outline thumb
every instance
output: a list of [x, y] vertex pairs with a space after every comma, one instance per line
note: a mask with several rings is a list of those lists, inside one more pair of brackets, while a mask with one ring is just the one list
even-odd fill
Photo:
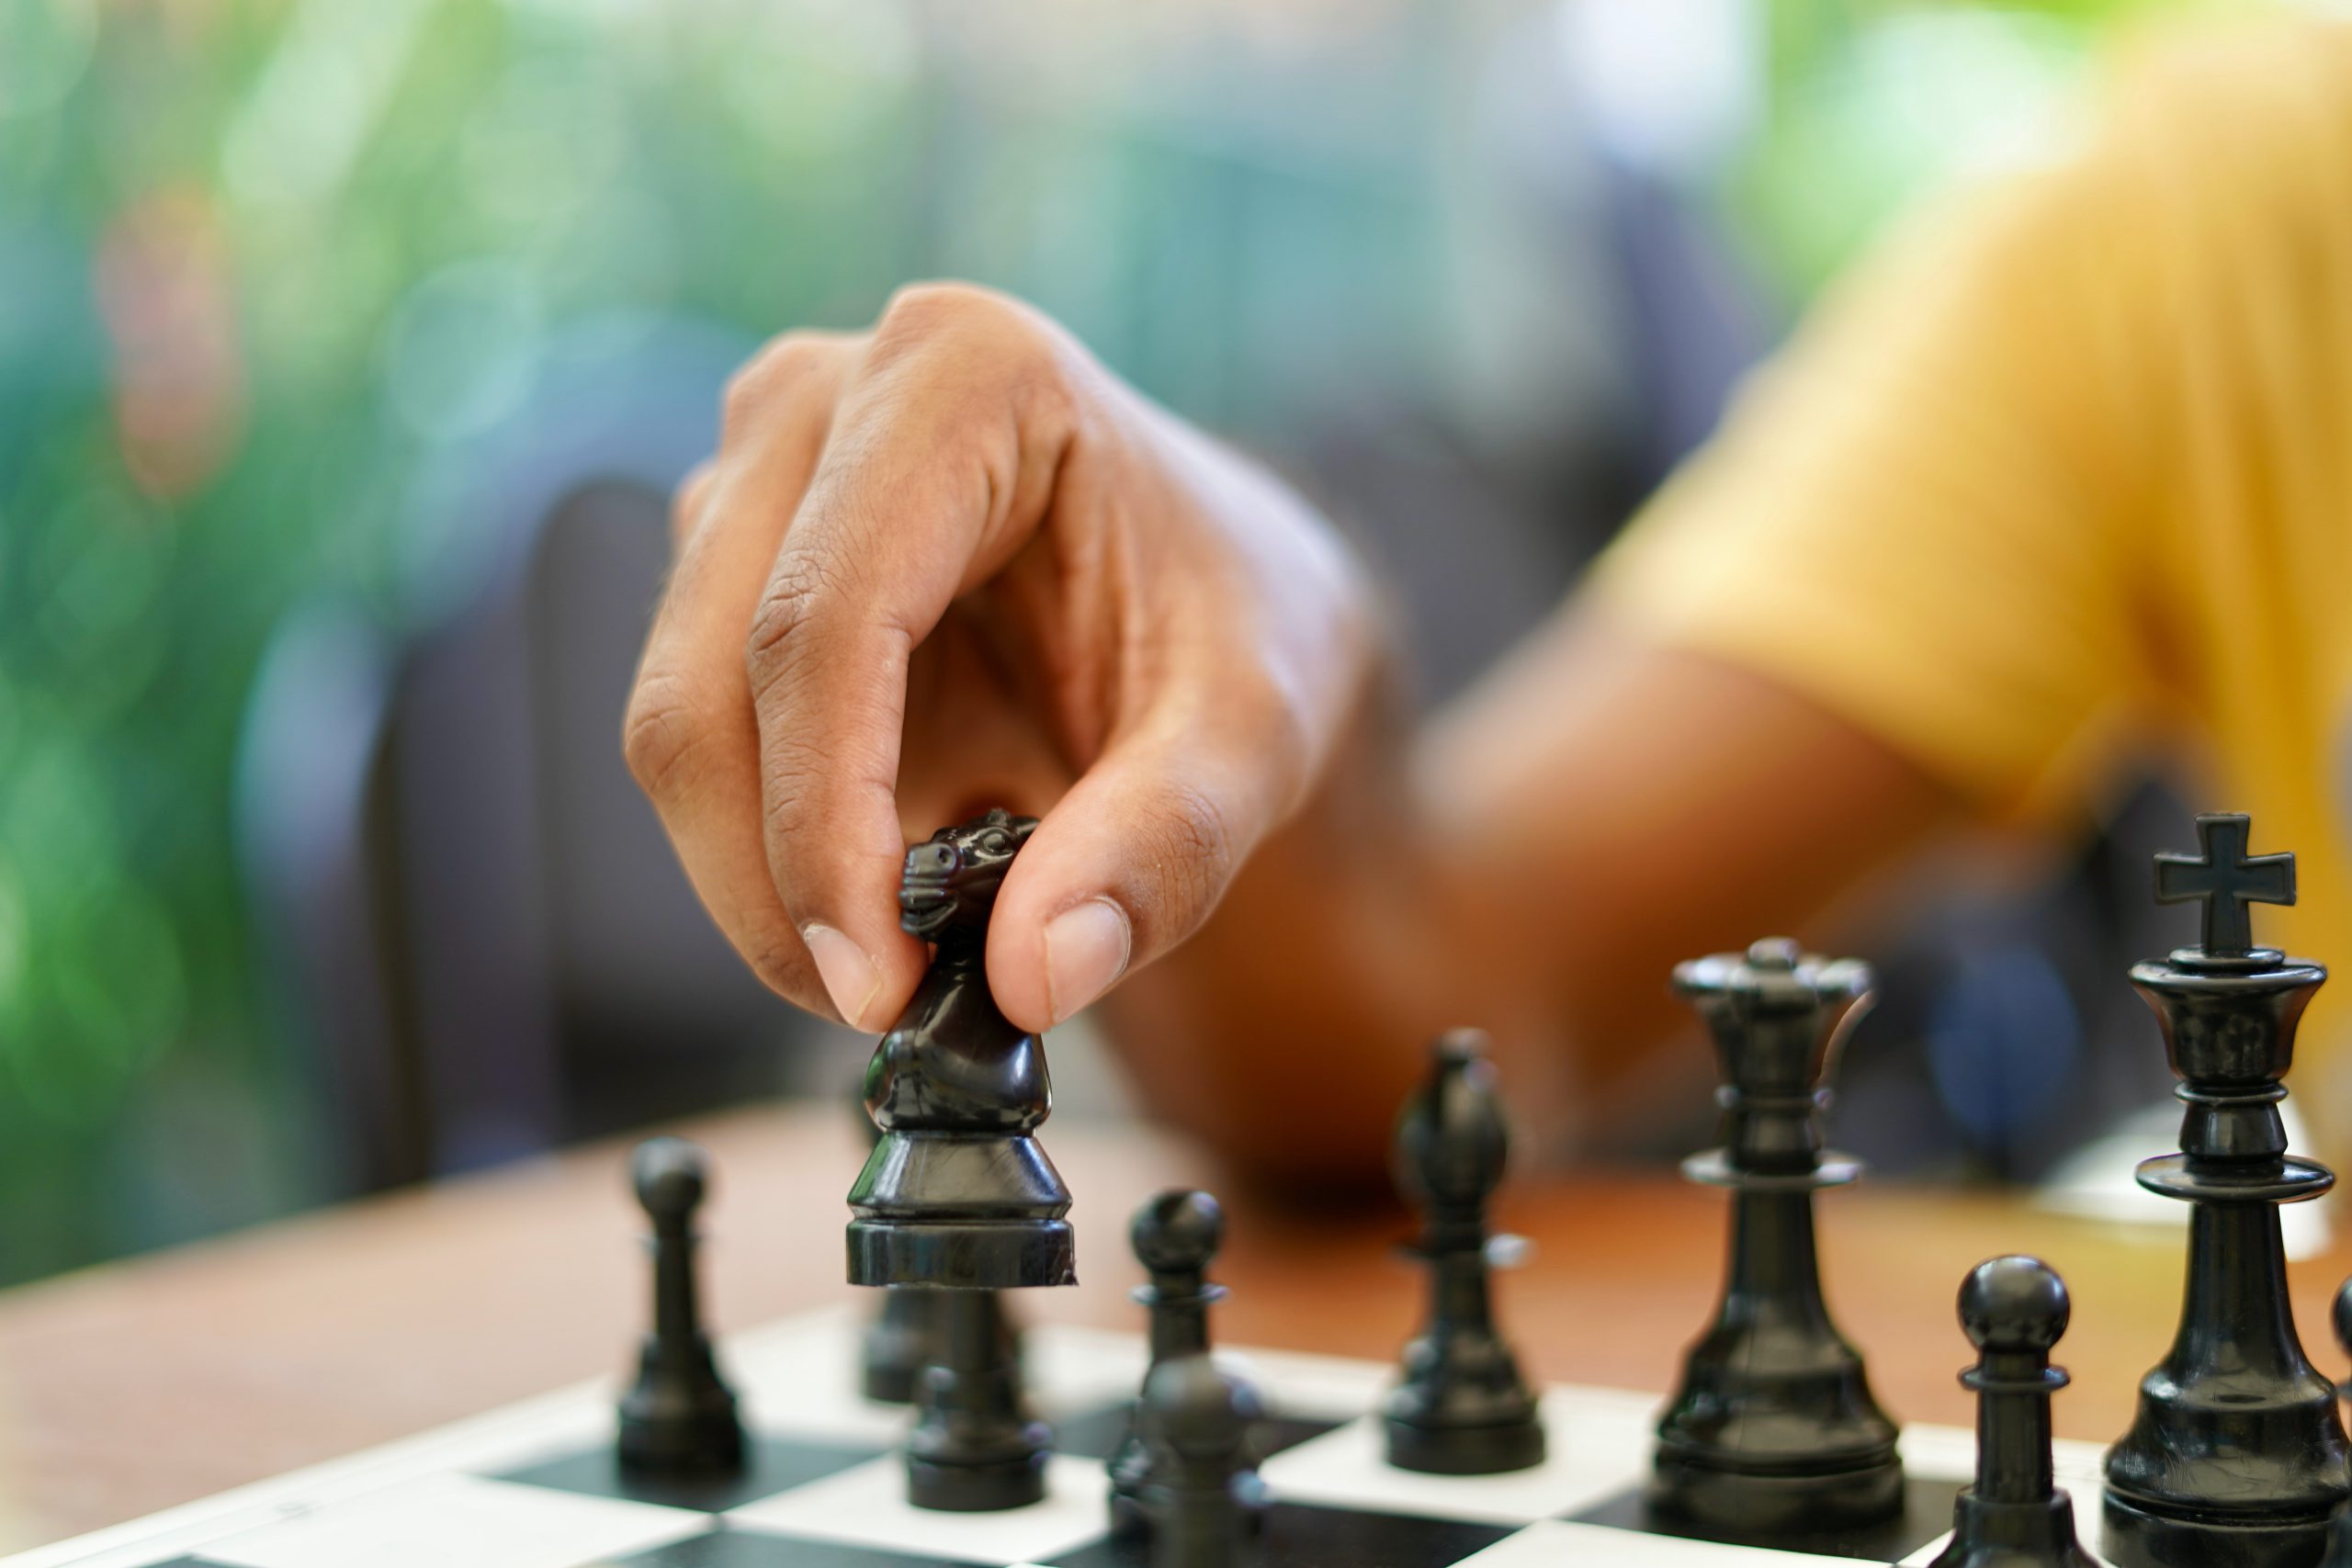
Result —
[[1204, 739], [1190, 727], [1163, 726], [1163, 732], [1114, 745], [1045, 817], [1011, 868], [991, 923], [986, 957], [990, 990], [1007, 1019], [1034, 1032], [1060, 1023], [1104, 992], [1125, 974], [1180, 943], [1207, 919], [1252, 848], [1274, 825], [1296, 792], [1270, 750]]

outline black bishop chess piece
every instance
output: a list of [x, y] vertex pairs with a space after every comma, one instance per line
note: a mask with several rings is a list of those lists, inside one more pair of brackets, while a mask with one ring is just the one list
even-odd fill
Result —
[[865, 1104], [882, 1134], [849, 1194], [848, 1279], [858, 1285], [999, 1288], [1075, 1284], [1069, 1191], [1034, 1135], [1050, 1111], [1050, 1083], [1041, 1042], [1004, 1019], [989, 990], [984, 962], [988, 925], [1002, 879], [1036, 822], [997, 809], [940, 831], [907, 852], [899, 897], [903, 930], [935, 945], [935, 957], [905, 1011], [878, 1044], [866, 1069]]
[[[2352, 1568], [2352, 1500], [2337, 1507], [2331, 1519], [2322, 1560], [2322, 1568]], [[2332, 1322], [2338, 1346], [2347, 1357], [2352, 1357], [2352, 1279], [2347, 1279], [2339, 1288], [2333, 1304]], [[2352, 1382], [2338, 1385], [2338, 1394], [2352, 1395]]]
[[1961, 1374], [1961, 1382], [1978, 1395], [1975, 1482], [1955, 1500], [1953, 1538], [1929, 1568], [2093, 1568], [2076, 1536], [2072, 1501], [2053, 1480], [2051, 1397], [2069, 1381], [2064, 1371], [2050, 1365], [2051, 1351], [2066, 1328], [2071, 1303], [2057, 1272], [2036, 1258], [2010, 1256], [1986, 1260], [1969, 1274], [1959, 1294], [1959, 1315], [1965, 1334], [1980, 1353], [1977, 1363]]
[[1216, 1366], [1210, 1356], [1196, 1354], [1175, 1357], [1156, 1366], [1145, 1382], [1138, 1417], [1151, 1461], [1142, 1499], [1148, 1524], [1150, 1568], [1236, 1568], [1250, 1559], [1256, 1514], [1249, 1457], [1250, 1433], [1264, 1413], [1256, 1391], [1245, 1379]]
[[1023, 1506], [1044, 1498], [1052, 1430], [1031, 1415], [1022, 1391], [1022, 1366], [999, 1292], [987, 1290], [937, 1290], [940, 1360], [926, 1368], [918, 1382], [916, 1422], [905, 1445], [910, 1502], [917, 1507], [956, 1512], [992, 1511]]
[[2191, 1204], [2183, 1309], [2177, 1337], [2165, 1359], [2143, 1380], [2135, 1422], [2107, 1456], [2102, 1554], [2120, 1568], [2308, 1568], [2321, 1555], [2332, 1514], [2347, 1497], [2346, 1434], [2331, 1383], [2306, 1359], [2289, 1306], [2278, 1205], [2318, 1197], [2335, 1179], [2324, 1167], [2290, 1154], [2280, 1109], [2299, 1019], [2326, 976], [2321, 965], [2253, 944], [2249, 905], [2295, 901], [2294, 860], [2289, 853], [2248, 857], [2249, 821], [2244, 815], [2202, 815], [2196, 819], [2202, 854], [2157, 856], [2157, 901], [2202, 903], [2200, 943], [2132, 968], [2132, 984], [2156, 1014], [2185, 1111], [2177, 1152], [2143, 1162], [2136, 1179], [2148, 1190]]
[[1498, 1327], [1491, 1303], [1490, 1271], [1495, 1260], [1516, 1251], [1516, 1238], [1489, 1235], [1487, 1208], [1505, 1171], [1510, 1140], [1493, 1066], [1484, 1057], [1484, 1039], [1476, 1030], [1449, 1032], [1433, 1046], [1430, 1075], [1399, 1116], [1393, 1154], [1395, 1179], [1423, 1219], [1420, 1234], [1407, 1249], [1429, 1269], [1430, 1295], [1428, 1325], [1404, 1350], [1402, 1380], [1384, 1404], [1387, 1461], [1402, 1469], [1445, 1474], [1487, 1474], [1527, 1469], [1544, 1461], [1546, 1444], [1536, 1399]]
[[642, 1341], [638, 1376], [619, 1404], [618, 1461], [624, 1469], [649, 1474], [691, 1476], [726, 1473], [743, 1464], [744, 1444], [734, 1395], [718, 1375], [709, 1340], [700, 1325], [695, 1277], [695, 1215], [707, 1190], [707, 1163], [702, 1149], [682, 1138], [658, 1137], [639, 1145], [630, 1161], [636, 1196], [650, 1220], [654, 1310], [652, 1330]]
[[1831, 1063], [1870, 999], [1873, 976], [1863, 963], [1811, 956], [1788, 939], [1765, 939], [1742, 953], [1717, 954], [1677, 965], [1673, 986], [1707, 1021], [1722, 1066], [1723, 1145], [1685, 1162], [1686, 1177], [1730, 1191], [1728, 1277], [1715, 1318], [1687, 1354], [1679, 1388], [1660, 1421], [1650, 1503], [1657, 1512], [1709, 1533], [1738, 1537], [1838, 1529], [1877, 1523], [1898, 1515], [1905, 1502], [1894, 1425], [1871, 1397], [1862, 1359], [1832, 1323], [1821, 1289], [1815, 1233], [1814, 1191], [1856, 1179], [1860, 1162], [1823, 1149], [1821, 1124]]
[[[1147, 1309], [1148, 1359], [1146, 1376], [1170, 1360], [1210, 1353], [1209, 1308], [1227, 1294], [1225, 1287], [1208, 1280], [1205, 1272], [1223, 1240], [1223, 1214], [1214, 1196], [1200, 1190], [1170, 1190], [1149, 1200], [1136, 1212], [1129, 1233], [1134, 1254], [1148, 1274], [1148, 1282], [1135, 1291], [1135, 1299]], [[1151, 1464], [1149, 1446], [1143, 1437], [1140, 1394], [1123, 1435], [1107, 1462], [1114, 1533], [1127, 1538], [1147, 1528], [1142, 1498]], [[1262, 1506], [1262, 1491], [1250, 1476], [1237, 1482], [1237, 1491], [1254, 1506]]]

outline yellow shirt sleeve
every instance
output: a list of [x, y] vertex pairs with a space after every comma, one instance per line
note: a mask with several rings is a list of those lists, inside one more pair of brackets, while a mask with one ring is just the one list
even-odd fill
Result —
[[[2059, 159], [1950, 200], [1912, 224], [1831, 295], [1782, 355], [1751, 379], [1716, 438], [1673, 479], [1598, 566], [1589, 592], [1606, 610], [1652, 637], [1716, 654], [1777, 679], [1876, 734], [1991, 815], [2024, 815], [2078, 797], [2121, 740], [2182, 686], [2183, 632], [2202, 612], [2178, 601], [2185, 528], [2258, 549], [2240, 530], [2264, 502], [2243, 472], [2198, 469], [2199, 423], [2257, 395], [2265, 417], [2295, 420], [2314, 390], [2294, 361], [2311, 288], [2273, 272], [2352, 268], [2340, 221], [2332, 255], [2295, 255], [2311, 226], [2301, 215], [2249, 228], [2247, 206], [2309, 175], [2345, 175], [2347, 121], [2340, 107], [2298, 117], [2295, 98], [2352, 97], [2343, 28], [2310, 21], [2243, 29], [2228, 49], [2180, 39], [2126, 72], [2093, 130]], [[2247, 272], [2242, 253], [2267, 249], [2277, 265]], [[2330, 206], [2323, 178], [2294, 199]], [[2352, 186], [2336, 185], [2334, 207], [2352, 205]]]

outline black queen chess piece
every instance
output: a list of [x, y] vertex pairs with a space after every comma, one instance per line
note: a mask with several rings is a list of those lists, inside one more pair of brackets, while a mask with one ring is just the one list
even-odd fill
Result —
[[1432, 1045], [1430, 1074], [1401, 1112], [1395, 1134], [1392, 1163], [1397, 1188], [1420, 1213], [1422, 1229], [1405, 1250], [1428, 1269], [1430, 1302], [1427, 1325], [1404, 1351], [1402, 1378], [1385, 1401], [1382, 1418], [1388, 1462], [1402, 1469], [1439, 1474], [1490, 1474], [1528, 1469], [1544, 1461], [1547, 1439], [1535, 1396], [1498, 1328], [1491, 1303], [1490, 1275], [1497, 1259], [1513, 1258], [1522, 1246], [1516, 1237], [1489, 1235], [1488, 1205], [1506, 1171], [1510, 1133], [1495, 1071], [1485, 1056], [1486, 1038], [1476, 1030], [1455, 1030]]
[[2197, 818], [2201, 855], [2159, 854], [2155, 869], [2158, 902], [2201, 901], [2200, 943], [2132, 968], [2132, 984], [2156, 1014], [2185, 1111], [2177, 1152], [2143, 1162], [2136, 1176], [2144, 1189], [2191, 1204], [2182, 1318], [2171, 1351], [2142, 1382], [2136, 1420], [2106, 1459], [2102, 1554], [2120, 1568], [2307, 1568], [2320, 1558], [2332, 1513], [2347, 1498], [2346, 1440], [2333, 1386], [2306, 1359], [2289, 1306], [2278, 1204], [2318, 1197], [2335, 1179], [2324, 1167], [2290, 1154], [2280, 1108], [2300, 1017], [2326, 976], [2321, 965], [2253, 944], [2249, 905], [2295, 901], [2292, 855], [2248, 856], [2249, 818], [2219, 813]]
[[2064, 1282], [2053, 1269], [2035, 1257], [2007, 1256], [1983, 1262], [1964, 1280], [1958, 1302], [1960, 1322], [1980, 1358], [1960, 1379], [1978, 1397], [1975, 1481], [1956, 1498], [1952, 1539], [1928, 1568], [2093, 1568], [2077, 1538], [2071, 1497], [2055, 1485], [2051, 1399], [2069, 1381], [2065, 1372], [2051, 1364], [2051, 1352], [2066, 1329], [2071, 1305]]
[[1076, 1283], [1068, 1190], [1034, 1135], [1050, 1111], [1051, 1088], [1041, 1041], [1005, 1020], [989, 992], [984, 964], [988, 925], [1001, 882], [1036, 821], [996, 809], [942, 830], [907, 852], [899, 896], [903, 930], [935, 945], [934, 959], [904, 1013], [878, 1043], [866, 1070], [865, 1105], [882, 1134], [849, 1194], [848, 1279], [854, 1285], [987, 1289], [1069, 1285]]
[[1820, 1117], [1831, 1099], [1825, 1083], [1838, 1051], [1871, 1000], [1873, 976], [1864, 963], [1807, 955], [1794, 942], [1777, 938], [1677, 965], [1673, 985], [1707, 1022], [1722, 1065], [1723, 1145], [1684, 1163], [1688, 1179], [1730, 1190], [1727, 1282], [1714, 1319], [1687, 1354], [1680, 1386], [1659, 1422], [1650, 1506], [1706, 1533], [1747, 1537], [1870, 1525], [1894, 1517], [1905, 1505], [1895, 1425], [1874, 1402], [1860, 1357], [1834, 1326], [1822, 1294], [1815, 1236], [1814, 1191], [1857, 1178], [1860, 1162], [1824, 1150]]

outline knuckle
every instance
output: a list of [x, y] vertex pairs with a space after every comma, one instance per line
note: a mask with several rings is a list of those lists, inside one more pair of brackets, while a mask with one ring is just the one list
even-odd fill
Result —
[[814, 378], [826, 355], [826, 341], [817, 334], [795, 331], [783, 333], [764, 345], [729, 377], [721, 398], [722, 443], [741, 439]]
[[[1167, 914], [1185, 931], [1205, 917], [1235, 867], [1238, 846], [1230, 814], [1214, 792], [1194, 784], [1173, 784], [1151, 828], [1153, 858], [1160, 868], [1172, 896]], [[1182, 932], [1169, 931], [1170, 939]]]
[[659, 673], [641, 678], [628, 705], [623, 726], [623, 755], [630, 773], [645, 794], [658, 803], [675, 797], [708, 740], [710, 731], [677, 680]]
[[766, 691], [784, 672], [809, 629], [820, 621], [830, 604], [847, 598], [849, 575], [828, 557], [809, 550], [789, 550], [779, 559], [754, 610], [745, 647], [746, 668], [755, 692]]

